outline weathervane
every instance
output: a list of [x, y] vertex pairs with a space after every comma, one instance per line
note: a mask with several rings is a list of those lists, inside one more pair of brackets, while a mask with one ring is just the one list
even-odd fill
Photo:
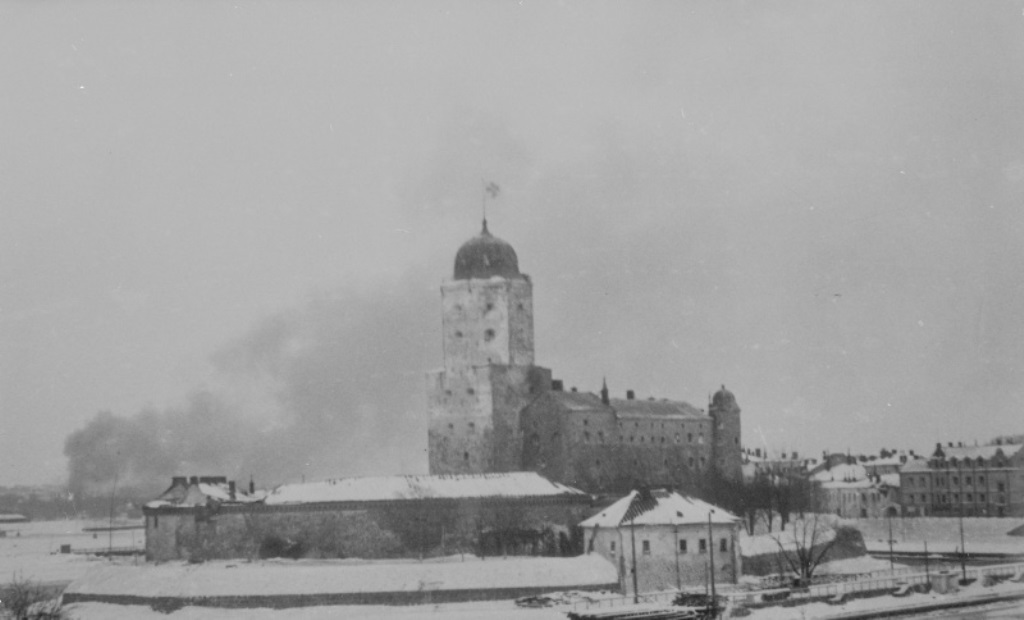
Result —
[[485, 182], [481, 179], [483, 187], [482, 200], [483, 231], [487, 233], [486, 201], [489, 194], [492, 199], [496, 198], [501, 189], [495, 182]]

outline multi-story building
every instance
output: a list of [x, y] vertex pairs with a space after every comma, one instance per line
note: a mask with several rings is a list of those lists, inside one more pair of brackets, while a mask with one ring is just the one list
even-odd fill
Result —
[[901, 502], [904, 514], [910, 516], [975, 516], [1022, 517], [1024, 513], [1024, 444], [997, 444], [973, 447], [949, 443], [946, 447], [939, 444], [929, 459], [910, 461], [900, 469]]
[[432, 474], [536, 471], [556, 481], [574, 485], [591, 492], [623, 492], [642, 486], [684, 486], [711, 469], [731, 478], [741, 477], [740, 410], [732, 393], [723, 388], [714, 395], [706, 411], [682, 401], [638, 399], [628, 390], [625, 399], [611, 398], [606, 385], [597, 393], [565, 391], [549, 370], [534, 364], [532, 280], [519, 270], [518, 257], [511, 245], [489, 233], [485, 220], [481, 233], [461, 246], [456, 255], [453, 278], [441, 284], [444, 368], [430, 375], [428, 390], [429, 467]]
[[870, 474], [862, 463], [850, 463], [835, 466], [817, 473], [812, 478], [817, 487], [817, 499], [821, 510], [845, 518], [876, 518], [899, 515], [899, 478], [898, 474]]

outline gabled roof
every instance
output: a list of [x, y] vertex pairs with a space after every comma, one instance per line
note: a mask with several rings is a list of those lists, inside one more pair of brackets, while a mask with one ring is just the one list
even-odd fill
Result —
[[679, 525], [708, 524], [709, 513], [713, 524], [732, 524], [740, 519], [725, 510], [696, 498], [680, 495], [679, 493], [665, 490], [654, 490], [650, 492], [650, 498], [641, 497], [638, 491], [634, 490], [604, 510], [582, 522], [580, 527], [600, 527], [613, 528], [630, 524], [630, 516], [634, 525]]
[[565, 497], [578, 500], [589, 499], [589, 495], [580, 490], [548, 480], [533, 471], [483, 474], [355, 477], [313, 482], [282, 485], [269, 493], [264, 503], [270, 505], [334, 502], [349, 502], [430, 499], [544, 498]]

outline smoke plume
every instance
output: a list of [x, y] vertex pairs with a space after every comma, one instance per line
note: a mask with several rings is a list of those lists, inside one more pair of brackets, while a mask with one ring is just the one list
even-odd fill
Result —
[[377, 473], [422, 472], [425, 468], [426, 429], [422, 413], [423, 374], [435, 352], [436, 313], [423, 311], [437, 303], [433, 287], [422, 287], [423, 278], [407, 278], [391, 286], [368, 291], [349, 290], [313, 296], [304, 306], [271, 316], [212, 354], [210, 384], [197, 389], [183, 405], [160, 409], [148, 408], [126, 417], [102, 411], [66, 439], [64, 451], [68, 459], [70, 489], [79, 494], [109, 493], [113, 486], [150, 495], [167, 484], [171, 475], [224, 475], [246, 481], [251, 474], [260, 486], [270, 486], [291, 480]]

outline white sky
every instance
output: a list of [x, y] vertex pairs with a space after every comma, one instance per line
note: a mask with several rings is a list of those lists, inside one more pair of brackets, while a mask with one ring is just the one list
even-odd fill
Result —
[[[534, 278], [538, 360], [568, 384], [595, 391], [606, 374], [611, 391], [685, 399], [699, 406], [724, 382], [742, 405], [745, 444], [806, 452], [911, 447], [1023, 432], [1024, 283], [1024, 2], [904, 2], [251, 2], [212, 2], [6, 2], [0, 8], [0, 484], [58, 481], [65, 476], [64, 438], [102, 409], [128, 417], [144, 407], [180, 407], [197, 386], [223, 390], [244, 402], [243, 415], [262, 416], [258, 399], [211, 364], [211, 356], [252, 339], [271, 316], [308, 320], [311, 301], [327, 294], [345, 326], [327, 363], [359, 376], [336, 416], [382, 420], [346, 450], [383, 448], [396, 472], [422, 467], [422, 371], [440, 364], [438, 284], [450, 271], [456, 248], [478, 229], [481, 178], [504, 188], [489, 213], [492, 231], [514, 244], [523, 270]], [[272, 406], [268, 424], [284, 424], [301, 393], [288, 405]], [[309, 461], [307, 474], [349, 473]], [[381, 319], [382, 290], [396, 314]], [[411, 319], [397, 338], [394, 317]]]

